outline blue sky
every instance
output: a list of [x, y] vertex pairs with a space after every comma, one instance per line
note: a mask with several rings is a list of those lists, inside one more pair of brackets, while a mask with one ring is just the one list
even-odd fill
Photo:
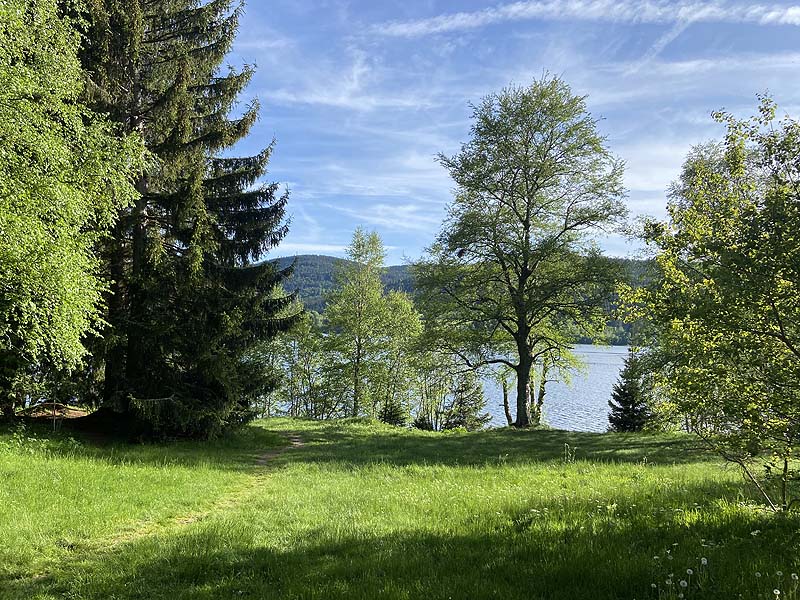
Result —
[[[238, 154], [253, 153], [276, 138], [269, 179], [285, 183], [290, 190], [291, 232], [273, 256], [313, 253], [340, 255], [358, 224], [379, 232], [389, 251], [389, 265], [417, 258], [439, 230], [453, 186], [435, 159], [437, 153], [453, 154], [469, 136], [471, 103], [510, 84], [525, 85], [546, 72], [562, 76], [577, 94], [584, 95], [613, 152], [626, 161], [627, 202], [632, 215], [664, 216], [665, 191], [692, 145], [722, 136], [722, 127], [711, 120], [710, 111], [723, 108], [743, 117], [755, 112], [757, 92], [770, 92], [783, 112], [800, 118], [800, 5], [729, 2], [679, 2], [587, 0], [495, 2], [440, 0], [250, 0], [229, 62], [257, 64], [258, 70], [244, 99], [257, 97], [262, 105], [261, 118], [250, 137], [235, 148]], [[601, 242], [611, 255], [635, 254], [636, 246], [614, 234]]]

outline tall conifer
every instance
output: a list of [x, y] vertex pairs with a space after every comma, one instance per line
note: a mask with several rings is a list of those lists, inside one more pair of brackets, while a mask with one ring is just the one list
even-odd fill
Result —
[[112, 286], [104, 338], [96, 343], [94, 373], [104, 373], [100, 394], [104, 406], [124, 415], [152, 433], [211, 435], [248, 416], [247, 399], [269, 385], [248, 372], [242, 359], [255, 341], [287, 327], [293, 319], [285, 313], [292, 298], [272, 293], [287, 274], [260, 260], [287, 233], [284, 218], [287, 196], [274, 184], [259, 184], [268, 166], [272, 144], [255, 156], [237, 159], [221, 155], [248, 134], [258, 115], [257, 101], [233, 118], [237, 98], [254, 75], [251, 67], [224, 70], [220, 67], [233, 42], [243, 7], [228, 0], [91, 0], [88, 10], [88, 27], [84, 63], [91, 80], [91, 100], [95, 108], [142, 136], [151, 155], [150, 166], [136, 184], [141, 198], [120, 219], [112, 239], [103, 250]]

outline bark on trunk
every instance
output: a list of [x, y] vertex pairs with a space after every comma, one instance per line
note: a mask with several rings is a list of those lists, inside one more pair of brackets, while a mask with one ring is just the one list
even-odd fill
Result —
[[541, 424], [542, 414], [542, 409], [545, 397], [548, 369], [546, 362], [542, 367], [538, 389], [538, 393], [534, 409], [532, 411], [532, 424], [537, 425]]
[[354, 363], [353, 380], [353, 394], [352, 417], [358, 417], [360, 406], [360, 397], [361, 387], [360, 382], [361, 376], [360, 372], [361, 360], [361, 347], [360, 343], [357, 343], [356, 348], [356, 355]]
[[529, 427], [531, 423], [530, 407], [531, 403], [530, 383], [531, 361], [522, 357], [520, 363], [516, 369], [517, 375], [517, 418], [515, 424], [516, 427], [521, 428]]
[[108, 309], [107, 319], [109, 327], [105, 334], [107, 345], [105, 352], [104, 379], [103, 384], [103, 404], [108, 407], [115, 408], [119, 400], [120, 391], [125, 389], [125, 323], [127, 319], [125, 314], [124, 261], [124, 250], [122, 244], [122, 240], [124, 233], [124, 226], [118, 222], [113, 231], [109, 258], [110, 290], [107, 303]]
[[144, 221], [146, 208], [146, 184], [143, 179], [136, 186], [141, 196], [137, 203], [134, 213], [134, 222], [132, 240], [132, 265], [130, 289], [129, 310], [130, 315], [128, 324], [127, 333], [126, 377], [128, 386], [136, 394], [141, 393], [141, 383], [144, 379], [145, 349], [144, 345], [146, 309], [142, 281], [144, 273], [146, 234], [146, 229]]
[[509, 426], [513, 425], [513, 419], [510, 408], [509, 401], [509, 395], [508, 382], [504, 377], [501, 381], [503, 397], [503, 406], [506, 419]]

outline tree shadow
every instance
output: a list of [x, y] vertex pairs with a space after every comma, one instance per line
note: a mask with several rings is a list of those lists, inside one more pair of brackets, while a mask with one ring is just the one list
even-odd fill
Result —
[[269, 452], [287, 446], [289, 442], [283, 434], [256, 426], [246, 426], [220, 438], [211, 440], [179, 440], [161, 443], [134, 443], [67, 429], [53, 431], [49, 424], [28, 421], [22, 430], [18, 424], [3, 423], [0, 427], [0, 434], [8, 443], [34, 455], [38, 453], [56, 457], [97, 460], [113, 465], [148, 465], [163, 466], [172, 465], [189, 467], [210, 465], [222, 469], [244, 471], [253, 469], [257, 458]]
[[432, 465], [469, 466], [492, 464], [517, 464], [559, 461], [563, 462], [584, 461], [607, 463], [683, 464], [702, 462], [719, 462], [718, 456], [702, 448], [698, 439], [688, 435], [668, 435], [589, 433], [542, 429], [518, 430], [507, 428], [465, 433], [446, 433], [410, 432], [403, 429], [382, 428], [375, 431], [345, 423], [329, 422], [303, 429], [304, 447], [286, 460], [324, 463], [329, 462], [340, 462], [358, 466], [375, 463], [385, 463], [401, 466], [420, 464]]
[[[85, 599], [150, 599], [275, 598], [342, 599], [346, 598], [517, 599], [624, 599], [657, 597], [649, 586], [657, 579], [662, 585], [669, 572], [684, 573], [687, 568], [700, 569], [699, 556], [708, 557], [713, 581], [699, 598], [757, 597], [742, 587], [742, 573], [791, 568], [798, 521], [775, 519], [757, 512], [742, 512], [722, 518], [711, 509], [688, 521], [675, 514], [654, 523], [639, 512], [627, 518], [592, 519], [579, 515], [590, 507], [581, 505], [572, 516], [549, 526], [528, 507], [521, 506], [500, 523], [493, 513], [477, 515], [476, 528], [457, 532], [436, 529], [423, 522], [411, 529], [339, 534], [335, 526], [310, 530], [290, 541], [262, 540], [254, 529], [242, 523], [223, 520], [215, 524], [198, 524], [171, 536], [137, 540], [111, 551], [81, 560], [76, 569], [65, 569], [56, 576], [34, 582], [2, 582], [17, 599], [45, 592]], [[702, 484], [689, 492], [698, 497], [713, 491]], [[653, 556], [665, 557], [669, 549], [672, 563], [654, 562]], [[706, 545], [706, 540], [717, 540], [725, 545]], [[762, 532], [757, 538], [750, 534], [755, 528]]]

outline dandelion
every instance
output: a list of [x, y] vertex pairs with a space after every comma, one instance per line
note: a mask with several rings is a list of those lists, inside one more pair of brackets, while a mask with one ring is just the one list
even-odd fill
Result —
[[686, 573], [691, 576], [692, 574], [693, 576], [693, 571], [690, 567], [689, 569], [687, 569]]
[[777, 571], [776, 574], [776, 576], [781, 577], [783, 576], [783, 572], [781, 571]]
[[705, 566], [709, 563], [708, 562], [707, 558], [703, 557], [702, 559], [701, 557], [701, 565]]
[[751, 531], [751, 536], [758, 536], [761, 532], [761, 531], [757, 529], [758, 530]]
[[665, 585], [670, 585], [671, 587], [672, 583], [672, 580], [670, 579], [666, 579], [665, 583], [667, 584]]
[[677, 597], [680, 599], [684, 598], [684, 594], [683, 593], [679, 593]]
[[775, 596], [775, 598], [777, 598], [779, 597], [781, 593], [779, 589], [774, 589], [773, 592]]
[[758, 578], [762, 577], [761, 576], [761, 573], [759, 572], [755, 572], [755, 576]]
[[687, 588], [688, 586], [688, 584], [686, 580], [681, 580], [679, 583], [679, 585], [683, 588]]
[[791, 576], [792, 580], [797, 581], [798, 579], [798, 574], [796, 573], [792, 573]]
[[657, 585], [655, 583], [651, 583], [651, 588], [653, 589], [657, 589]]

